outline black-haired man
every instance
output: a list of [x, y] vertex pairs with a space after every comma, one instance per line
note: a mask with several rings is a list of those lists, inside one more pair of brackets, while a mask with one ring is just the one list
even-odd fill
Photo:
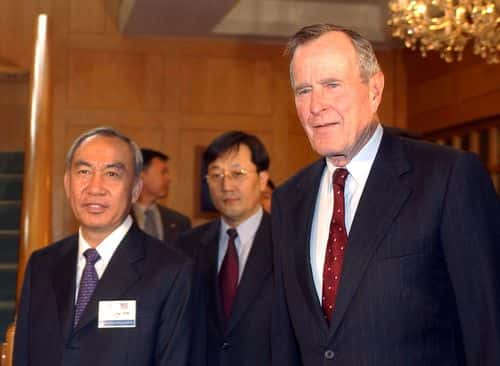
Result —
[[266, 149], [256, 137], [243, 132], [233, 131], [221, 135], [212, 142], [204, 153], [203, 160], [208, 172], [206, 178], [212, 200], [221, 217], [214, 221], [194, 229], [180, 238], [178, 246], [195, 259], [201, 284], [205, 312], [201, 314], [193, 341], [192, 365], [225, 366], [269, 366], [271, 361], [270, 344], [272, 277], [272, 255], [270, 217], [263, 210], [260, 203], [261, 195], [267, 184], [269, 159]]

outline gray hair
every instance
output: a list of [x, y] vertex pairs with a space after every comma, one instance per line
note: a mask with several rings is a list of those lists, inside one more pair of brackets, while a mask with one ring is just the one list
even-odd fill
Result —
[[359, 59], [360, 76], [363, 82], [367, 82], [372, 76], [381, 70], [371, 43], [361, 35], [353, 30], [332, 24], [323, 23], [304, 27], [292, 36], [286, 45], [285, 54], [290, 57], [290, 75], [293, 85], [292, 63], [294, 54], [297, 48], [302, 45], [318, 38], [322, 35], [329, 32], [340, 32], [345, 34], [350, 39]]
[[118, 138], [127, 144], [130, 150], [134, 156], [134, 176], [136, 179], [140, 177], [141, 172], [143, 163], [142, 154], [137, 144], [133, 140], [114, 129], [113, 128], [104, 126], [105, 127], [98, 127], [88, 131], [82, 134], [75, 139], [66, 156], [66, 170], [70, 169], [74, 155], [76, 151], [84, 141], [94, 136], [101, 136]]

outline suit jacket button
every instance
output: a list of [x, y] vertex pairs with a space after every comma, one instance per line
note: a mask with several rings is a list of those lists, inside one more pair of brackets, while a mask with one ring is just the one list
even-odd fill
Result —
[[333, 359], [335, 355], [335, 353], [331, 350], [326, 350], [324, 354], [324, 357], [329, 360]]
[[221, 346], [221, 349], [224, 350], [228, 350], [231, 346], [232, 345], [228, 342], [223, 342]]

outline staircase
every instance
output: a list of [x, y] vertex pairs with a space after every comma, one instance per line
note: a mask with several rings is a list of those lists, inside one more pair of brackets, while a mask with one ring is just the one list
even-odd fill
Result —
[[19, 231], [20, 223], [22, 188], [22, 179], [24, 160], [24, 154], [21, 152], [0, 152], [0, 342], [5, 341], [5, 333], [7, 328], [12, 322], [14, 318], [16, 283], [18, 255]]

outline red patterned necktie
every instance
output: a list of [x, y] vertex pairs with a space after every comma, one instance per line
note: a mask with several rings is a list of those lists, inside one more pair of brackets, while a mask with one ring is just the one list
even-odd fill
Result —
[[238, 284], [239, 272], [238, 256], [235, 245], [235, 240], [238, 235], [236, 230], [231, 228], [227, 230], [228, 238], [229, 236], [227, 250], [222, 263], [219, 273], [219, 283], [222, 300], [223, 310], [226, 325], [229, 318], [236, 293]]
[[322, 306], [325, 318], [329, 324], [331, 319], [335, 305], [338, 287], [340, 280], [345, 249], [347, 242], [347, 234], [345, 224], [344, 189], [346, 179], [348, 175], [348, 171], [343, 168], [337, 168], [333, 175], [333, 183], [334, 205], [326, 250], [323, 274], [322, 301]]

